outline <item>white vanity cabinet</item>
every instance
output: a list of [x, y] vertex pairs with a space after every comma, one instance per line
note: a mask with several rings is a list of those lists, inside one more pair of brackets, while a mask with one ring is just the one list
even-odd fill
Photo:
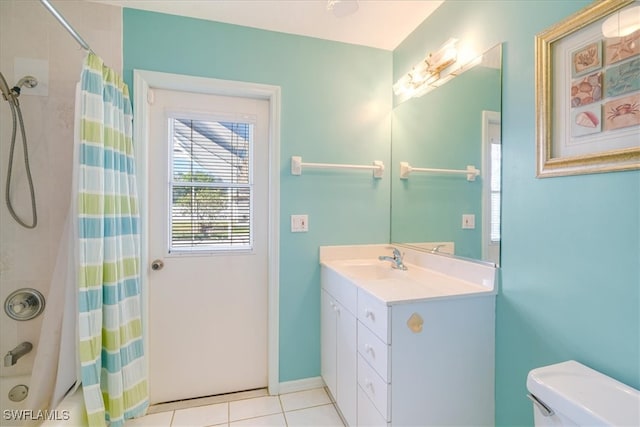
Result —
[[321, 375], [326, 385], [336, 402], [346, 422], [353, 427], [357, 426], [357, 380], [356, 376], [357, 356], [357, 337], [356, 314], [357, 288], [333, 272], [323, 268], [322, 273], [321, 308]]
[[[358, 401], [358, 426], [438, 426], [442, 425], [475, 426], [494, 426], [494, 342], [495, 296], [465, 297], [393, 304], [381, 308], [380, 303], [363, 290], [358, 291]], [[387, 321], [386, 329], [377, 325], [372, 328], [374, 314], [376, 319]]]
[[407, 271], [397, 271], [378, 261], [375, 253], [384, 253], [385, 247], [371, 246], [359, 252], [360, 256], [348, 258], [348, 252], [359, 247], [329, 247], [321, 250], [321, 314], [322, 376], [349, 427], [464, 426], [494, 426], [495, 267], [417, 253]]

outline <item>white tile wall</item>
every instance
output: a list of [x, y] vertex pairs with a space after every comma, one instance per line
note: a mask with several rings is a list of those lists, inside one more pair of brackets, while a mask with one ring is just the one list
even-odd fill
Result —
[[[46, 297], [56, 260], [59, 243], [70, 200], [72, 161], [75, 86], [79, 78], [85, 53], [47, 10], [36, 0], [0, 0], [0, 70], [11, 87], [23, 76], [14, 73], [15, 58], [35, 59], [48, 62], [48, 96], [29, 95], [29, 89], [24, 89], [19, 99], [26, 128], [30, 160], [38, 209], [38, 227], [33, 230], [23, 229], [11, 218], [4, 202], [4, 193], [11, 136], [12, 120], [9, 105], [0, 98], [0, 226], [0, 302], [4, 302], [8, 294], [21, 287], [32, 287], [41, 291]], [[54, 0], [52, 3], [104, 61], [118, 72], [122, 71], [122, 8], [78, 0]], [[20, 342], [29, 340], [36, 345], [39, 337], [41, 318], [32, 321], [18, 322], [3, 317], [0, 321], [0, 352], [4, 354]], [[15, 207], [30, 220], [30, 207], [23, 164], [21, 138], [17, 139], [13, 178]], [[34, 351], [13, 367], [6, 368], [0, 364], [1, 375], [13, 375], [30, 372]]]

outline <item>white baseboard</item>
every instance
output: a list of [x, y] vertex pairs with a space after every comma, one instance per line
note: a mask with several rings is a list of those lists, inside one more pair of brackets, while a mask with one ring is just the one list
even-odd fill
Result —
[[292, 381], [282, 382], [279, 385], [279, 394], [283, 394], [296, 392], [308, 390], [318, 388], [324, 387], [325, 386], [324, 382], [321, 377], [312, 377]]

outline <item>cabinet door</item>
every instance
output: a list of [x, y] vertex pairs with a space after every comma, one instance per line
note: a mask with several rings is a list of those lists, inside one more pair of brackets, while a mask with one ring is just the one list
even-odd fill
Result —
[[357, 420], [357, 320], [355, 316], [337, 303], [337, 391], [338, 393], [336, 397], [339, 408], [348, 424], [353, 427], [357, 425], [356, 418]]
[[332, 297], [323, 289], [321, 292], [321, 375], [333, 398], [337, 398], [337, 386], [336, 382], [337, 374], [336, 362], [337, 352], [337, 338], [336, 334], [337, 328], [336, 304]]
[[[392, 310], [392, 343], [391, 350], [392, 380], [392, 396], [391, 413], [393, 424], [400, 426], [430, 425], [495, 426], [494, 401], [495, 295], [472, 298], [456, 298], [395, 305]], [[417, 333], [407, 326], [408, 319], [417, 313], [424, 319], [424, 327]]]

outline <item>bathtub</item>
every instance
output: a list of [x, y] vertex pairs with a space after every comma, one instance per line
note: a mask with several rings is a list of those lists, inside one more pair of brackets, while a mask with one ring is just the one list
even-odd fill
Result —
[[72, 390], [63, 400], [54, 412], [52, 419], [45, 421], [41, 426], [48, 427], [81, 427], [88, 426], [88, 422], [85, 409], [84, 408], [84, 398], [81, 386], [74, 391]]
[[16, 386], [21, 385], [29, 386], [30, 382], [30, 375], [21, 375], [17, 376], [2, 377], [0, 382], [1, 402], [2, 415], [0, 419], [0, 426], [5, 427], [19, 427], [35, 425], [31, 420], [46, 420], [40, 425], [50, 427], [75, 427], [88, 426], [87, 418], [84, 408], [84, 400], [81, 387], [65, 397], [58, 407], [54, 410], [39, 413], [28, 410], [25, 406], [25, 400], [18, 402], [11, 401], [8, 396], [11, 389]]
[[29, 386], [30, 382], [30, 375], [16, 375], [14, 376], [2, 376], [0, 379], [0, 403], [2, 411], [2, 416], [0, 419], [0, 426], [21, 426], [20, 422], [15, 418], [19, 418], [14, 411], [20, 411], [26, 408], [24, 406], [25, 401], [15, 402], [9, 399], [9, 394], [12, 388], [21, 385]]

